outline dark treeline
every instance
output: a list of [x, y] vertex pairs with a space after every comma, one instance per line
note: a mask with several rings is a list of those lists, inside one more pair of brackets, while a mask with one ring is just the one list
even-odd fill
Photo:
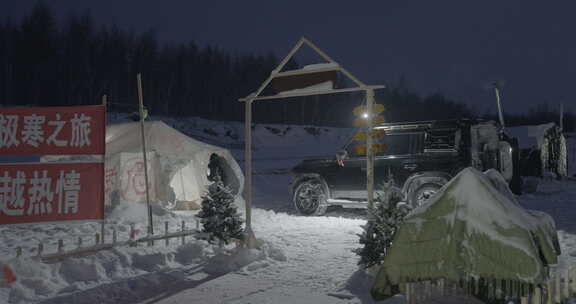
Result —
[[243, 106], [236, 99], [247, 95], [259, 85], [279, 61], [273, 54], [262, 56], [248, 55], [233, 55], [213, 46], [200, 47], [194, 43], [160, 45], [152, 30], [139, 35], [121, 30], [114, 26], [96, 27], [90, 15], [70, 16], [62, 25], [58, 25], [48, 6], [39, 1], [31, 13], [18, 24], [7, 21], [0, 25], [0, 100], [2, 104], [17, 105], [34, 105], [39, 106], [99, 104], [103, 94], [107, 94], [113, 110], [130, 112], [135, 110], [137, 105], [136, 73], [142, 74], [145, 105], [153, 114], [198, 116], [230, 120], [242, 118]]
[[[0, 102], [10, 105], [31, 105], [42, 106], [99, 104], [103, 94], [107, 94], [111, 110], [131, 112], [136, 110], [137, 100], [136, 73], [142, 73], [144, 101], [151, 114], [193, 116], [223, 120], [243, 120], [243, 104], [236, 100], [256, 90], [278, 63], [278, 59], [273, 53], [263, 56], [248, 54], [232, 54], [212, 46], [201, 47], [194, 43], [168, 44], [160, 45], [152, 30], [138, 35], [110, 26], [96, 27], [90, 15], [70, 16], [63, 24], [58, 25], [48, 6], [40, 1], [31, 13], [19, 23], [6, 22], [0, 26]], [[258, 102], [254, 107], [254, 121], [261, 122], [350, 126], [352, 119], [352, 109], [363, 102], [363, 94], [339, 94]], [[377, 101], [390, 105], [386, 115], [392, 121], [411, 119], [426, 119], [459, 117], [469, 113], [465, 106], [453, 102], [440, 95], [421, 98], [403, 89], [391, 90], [381, 90], [377, 92]], [[434, 103], [434, 113], [420, 109], [430, 103]], [[297, 64], [291, 61], [291, 68], [296, 68]]]
[[[213, 46], [200, 46], [193, 42], [176, 44], [160, 44], [153, 31], [137, 34], [121, 30], [114, 26], [96, 26], [90, 15], [71, 16], [59, 26], [48, 6], [42, 2], [38, 2], [31, 14], [18, 23], [7, 21], [0, 25], [0, 103], [6, 105], [31, 105], [42, 106], [99, 104], [103, 94], [108, 95], [110, 111], [131, 112], [136, 111], [137, 101], [136, 73], [142, 74], [145, 105], [153, 115], [195, 116], [218, 120], [243, 120], [244, 111], [243, 103], [236, 101], [257, 89], [280, 61], [272, 52], [266, 55], [234, 54]], [[353, 119], [352, 109], [364, 102], [364, 93], [336, 94], [257, 102], [253, 109], [254, 122], [267, 123], [305, 124], [349, 127]], [[438, 94], [423, 97], [414, 93], [401, 82], [376, 92], [376, 102], [386, 104], [385, 119], [390, 122], [414, 120], [448, 119], [474, 116], [473, 112], [465, 105]], [[535, 115], [509, 117], [509, 121], [541, 122], [535, 118], [541, 109], [536, 109]], [[290, 68], [298, 68], [298, 63], [290, 62]]]

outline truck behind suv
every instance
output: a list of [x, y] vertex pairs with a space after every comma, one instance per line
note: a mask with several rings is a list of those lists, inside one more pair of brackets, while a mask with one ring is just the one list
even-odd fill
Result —
[[[383, 144], [388, 148], [383, 152], [375, 153], [374, 170], [375, 192], [382, 191], [378, 185], [392, 178], [394, 187], [403, 193], [405, 200], [414, 207], [422, 204], [462, 169], [471, 166], [483, 171], [494, 168], [501, 172], [513, 190], [519, 189], [520, 181], [515, 169], [517, 152], [515, 139], [507, 137], [496, 122], [471, 119], [392, 123], [376, 125], [373, 129], [383, 131], [386, 135], [374, 141]], [[334, 156], [329, 159], [315, 159], [305, 160], [291, 169], [292, 181], [290, 185], [294, 206], [299, 213], [305, 215], [323, 215], [331, 204], [348, 208], [367, 208], [367, 199], [366, 156], [358, 153], [366, 149], [355, 148], [365, 142], [352, 141]]]

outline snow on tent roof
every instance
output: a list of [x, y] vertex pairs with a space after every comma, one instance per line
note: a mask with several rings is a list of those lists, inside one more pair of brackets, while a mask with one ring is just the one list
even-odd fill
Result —
[[[222, 151], [227, 151], [226, 149], [208, 144], [194, 139], [169, 126], [161, 121], [147, 121], [144, 125], [144, 132], [146, 136], [146, 147], [148, 151], [154, 151], [162, 155], [169, 155], [186, 157], [205, 150]], [[106, 153], [111, 155], [121, 152], [142, 152], [142, 146], [140, 128], [140, 122], [125, 123], [109, 125], [106, 131]]]
[[544, 230], [539, 218], [532, 215], [497, 190], [485, 175], [473, 168], [466, 168], [442, 188], [429, 202], [410, 213], [396, 235], [376, 278], [372, 291], [376, 299], [383, 299], [393, 295], [392, 286], [403, 282], [444, 278], [454, 282], [471, 277], [480, 278], [491, 278], [534, 283], [542, 282], [546, 276], [545, 265], [557, 263], [557, 253], [549, 236]]
[[536, 148], [540, 148], [543, 143], [544, 136], [549, 130], [557, 125], [553, 122], [551, 123], [529, 126], [506, 127], [506, 134], [507, 134], [518, 139], [518, 144], [521, 149]]
[[[243, 173], [236, 161], [228, 150], [193, 139], [160, 121], [149, 121], [144, 123], [144, 130], [147, 150], [150, 155], [148, 160], [149, 164], [151, 191], [151, 199], [166, 202], [184, 201], [189, 202], [199, 202], [207, 187], [212, 182], [208, 180], [209, 165], [213, 162], [213, 155], [217, 155], [217, 163], [222, 172], [223, 182], [236, 194], [241, 194], [244, 182]], [[119, 199], [125, 201], [140, 201], [144, 199], [143, 192], [139, 187], [140, 183], [145, 184], [141, 179], [143, 170], [139, 165], [142, 161], [142, 148], [140, 122], [132, 122], [107, 126], [106, 135], [106, 169], [112, 171], [110, 180], [107, 179], [106, 194], [107, 202], [113, 203], [114, 197], [113, 192], [118, 192]]]

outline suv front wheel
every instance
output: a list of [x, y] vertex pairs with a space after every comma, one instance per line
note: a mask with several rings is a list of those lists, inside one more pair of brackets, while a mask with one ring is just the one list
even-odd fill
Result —
[[410, 203], [413, 208], [419, 207], [431, 198], [441, 187], [440, 185], [432, 183], [427, 183], [421, 185], [410, 194]]
[[293, 200], [295, 208], [301, 215], [321, 215], [325, 214], [327, 207], [327, 190], [321, 180], [315, 178], [313, 179], [305, 180], [299, 183], [295, 189], [293, 197]]

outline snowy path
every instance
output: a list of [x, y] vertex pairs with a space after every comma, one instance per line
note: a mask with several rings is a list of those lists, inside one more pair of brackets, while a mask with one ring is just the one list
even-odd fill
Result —
[[[228, 274], [220, 278], [181, 292], [154, 302], [164, 304], [195, 300], [205, 303], [357, 303], [327, 295], [331, 293], [337, 293], [356, 270], [357, 257], [351, 250], [358, 247], [358, 234], [365, 221], [357, 219], [349, 219], [337, 217], [304, 217], [254, 209], [254, 229], [257, 236], [264, 242], [273, 246], [277, 250], [270, 250], [272, 258], [252, 263], [237, 273]], [[235, 284], [226, 283], [231, 279]], [[141, 303], [153, 303], [148, 301]]]
[[264, 240], [270, 242], [279, 247], [286, 254], [287, 262], [274, 265], [270, 269], [254, 273], [255, 276], [265, 278], [279, 283], [312, 288], [316, 290], [327, 292], [333, 292], [341, 286], [357, 268], [357, 256], [351, 251], [359, 247], [357, 234], [361, 232], [361, 227], [365, 222], [364, 220], [350, 219], [335, 217], [302, 217], [255, 210], [255, 230], [262, 233]]
[[557, 229], [576, 235], [576, 180], [559, 181], [553, 180], [546, 180], [539, 184], [537, 192], [529, 194], [525, 194], [519, 197], [519, 202], [526, 208], [544, 211], [551, 215], [555, 220]]
[[541, 181], [536, 192], [522, 195], [518, 197], [519, 202], [526, 208], [543, 211], [549, 214], [554, 218], [561, 246], [562, 254], [559, 259], [560, 267], [571, 267], [576, 274], [576, 181], [575, 179], [561, 181], [553, 180], [545, 180]]

